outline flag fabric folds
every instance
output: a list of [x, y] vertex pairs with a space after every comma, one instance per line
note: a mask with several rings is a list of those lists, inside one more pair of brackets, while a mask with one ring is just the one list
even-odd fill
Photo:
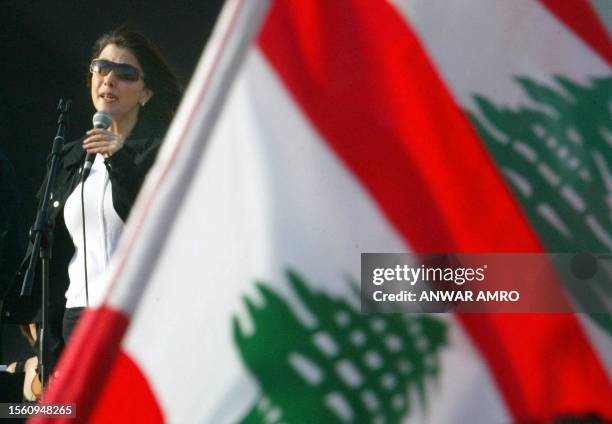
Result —
[[[124, 421], [225, 423], [366, 422], [464, 423], [545, 422], [564, 416], [582, 417], [591, 414], [612, 421], [612, 327], [608, 317], [566, 314], [361, 314], [359, 310], [360, 253], [365, 252], [477, 252], [612, 251], [612, 145], [610, 39], [585, 1], [481, 0], [434, 2], [419, 0], [376, 1], [364, 0], [316, 1], [274, 0], [253, 42], [238, 67], [235, 80], [219, 85], [224, 100], [209, 106], [211, 75], [197, 73], [133, 213], [111, 274], [111, 289], [102, 307], [86, 314], [58, 367], [58, 375], [44, 399], [48, 402], [77, 402], [77, 417], [88, 422]], [[570, 2], [580, 14], [567, 13]]]

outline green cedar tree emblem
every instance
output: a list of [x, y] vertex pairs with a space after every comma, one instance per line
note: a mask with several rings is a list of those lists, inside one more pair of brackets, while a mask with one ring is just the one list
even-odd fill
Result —
[[422, 405], [426, 406], [425, 382], [435, 379], [440, 370], [438, 355], [441, 347], [446, 344], [447, 327], [445, 323], [431, 316], [400, 314], [376, 314], [362, 315], [347, 302], [311, 290], [303, 279], [291, 270], [287, 274], [292, 290], [314, 319], [314, 323], [306, 324], [294, 313], [288, 302], [262, 282], [256, 285], [265, 302], [260, 308], [246, 297], [245, 302], [255, 326], [253, 334], [245, 334], [234, 316], [234, 337], [243, 361], [260, 387], [261, 395], [243, 419], [242, 423], [298, 423], [375, 422], [396, 423], [410, 411], [410, 393], [414, 392]]
[[[479, 114], [469, 114], [473, 123], [549, 252], [580, 252], [603, 253], [612, 251], [612, 77], [594, 79], [587, 85], [581, 85], [566, 78], [557, 76], [554, 84], [544, 84], [525, 78], [517, 78], [517, 82], [532, 102], [531, 106], [523, 106], [514, 108], [497, 106], [482, 96], [475, 96]], [[604, 302], [612, 301], [612, 262], [601, 261], [601, 272], [608, 275], [589, 299]], [[612, 335], [612, 315], [592, 314], [592, 318]], [[596, 310], [606, 310], [601, 306]]]

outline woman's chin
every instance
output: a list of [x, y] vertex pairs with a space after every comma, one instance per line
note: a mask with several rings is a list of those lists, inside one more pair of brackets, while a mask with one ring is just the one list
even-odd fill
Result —
[[97, 111], [103, 111], [112, 114], [116, 113], [119, 105], [114, 102], [99, 101], [94, 104]]
[[105, 112], [111, 115], [113, 119], [114, 120], [115, 120], [118, 114], [116, 109], [107, 105], [104, 105], [100, 106], [96, 106], [96, 110], [99, 112]]

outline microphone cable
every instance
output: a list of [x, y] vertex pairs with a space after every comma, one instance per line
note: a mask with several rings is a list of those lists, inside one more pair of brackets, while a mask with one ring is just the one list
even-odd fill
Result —
[[85, 215], [84, 187], [87, 176], [85, 175], [84, 164], [81, 170], [82, 175], [81, 182], [81, 204], [82, 226], [83, 252], [84, 264], [85, 289], [86, 307], [89, 307], [88, 282], [87, 256], [86, 232]]
[[[95, 162], [96, 155], [86, 154], [84, 162], [81, 171], [81, 205], [83, 241], [84, 265], [85, 288], [86, 306], [89, 307], [88, 278], [87, 260], [86, 227], [84, 191], [84, 184], [90, 172], [94, 160]], [[105, 129], [110, 127], [112, 123], [112, 116], [107, 112], [102, 112], [100, 111], [95, 113], [92, 119], [93, 127], [96, 128], [103, 128]], [[91, 158], [91, 162], [87, 161]]]

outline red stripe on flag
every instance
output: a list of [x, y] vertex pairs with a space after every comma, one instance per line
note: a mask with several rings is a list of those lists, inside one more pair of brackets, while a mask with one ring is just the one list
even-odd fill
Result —
[[612, 65], [612, 41], [609, 36], [607, 31], [587, 0], [540, 0], [540, 2], [562, 22], [566, 25], [609, 64]]
[[[162, 411], [146, 378], [137, 365], [125, 352], [120, 352], [112, 368], [107, 382], [97, 401], [93, 412], [88, 422], [93, 424], [97, 423], [101, 424], [122, 422], [127, 423], [135, 423], [160, 424], [164, 422]], [[173, 366], [170, 360], [168, 366]]]
[[491, 314], [485, 317], [478, 314], [465, 314], [460, 317], [464, 326], [475, 340], [480, 350], [487, 360], [518, 422], [548, 422], [562, 415], [580, 416], [594, 412], [612, 420], [612, 389], [605, 373], [596, 359], [574, 316], [570, 314]]
[[[388, 3], [365, 0], [324, 2], [296, 2], [277, 0], [259, 37], [260, 47], [294, 98], [331, 148], [368, 190], [389, 220], [418, 252], [459, 251], [463, 252], [512, 251], [536, 252], [543, 250], [540, 243], [467, 120], [440, 79], [416, 37]], [[477, 315], [461, 317], [468, 331], [488, 362], [507, 405], [516, 419], [543, 419], [568, 411], [598, 411], [612, 417], [612, 407], [608, 402], [612, 390], [607, 378], [573, 315]], [[552, 403], [537, 403], [544, 398]]]
[[[133, 407], [148, 412], [148, 416], [154, 417], [153, 409], [158, 408], [150, 394], [144, 390], [143, 384], [136, 384], [125, 381], [117, 381], [123, 377], [132, 377], [138, 374], [126, 368], [129, 363], [119, 353], [120, 341], [129, 323], [128, 319], [121, 313], [106, 307], [86, 312], [77, 326], [71, 340], [55, 369], [54, 377], [45, 394], [43, 403], [76, 403], [77, 422], [73, 419], [33, 419], [33, 423], [45, 424], [51, 422], [73, 423], [78, 422], [90, 422], [91, 415], [100, 400], [101, 389], [111, 382], [119, 383], [111, 388], [120, 387], [125, 401], [132, 403]], [[125, 388], [137, 387], [141, 390], [125, 392]], [[115, 370], [111, 378], [110, 370]]]

